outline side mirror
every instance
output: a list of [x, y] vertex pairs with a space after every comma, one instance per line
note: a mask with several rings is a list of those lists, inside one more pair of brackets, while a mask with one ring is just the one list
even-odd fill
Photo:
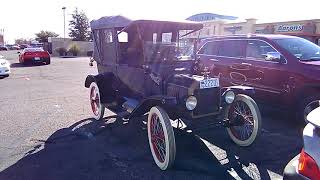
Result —
[[282, 53], [276, 52], [269, 52], [264, 56], [266, 56], [265, 59], [266, 61], [270, 61], [282, 63], [285, 63], [284, 57], [280, 54]]
[[21, 54], [20, 50], [19, 52], [18, 50], [17, 54]]

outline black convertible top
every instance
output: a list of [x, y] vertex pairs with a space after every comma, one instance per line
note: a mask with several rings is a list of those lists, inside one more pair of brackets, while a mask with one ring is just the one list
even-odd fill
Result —
[[120, 16], [107, 16], [100, 18], [101, 19], [91, 21], [90, 26], [91, 24], [91, 29], [96, 29], [117, 28], [124, 28], [123, 30], [129, 29], [132, 27], [138, 26], [144, 29], [145, 28], [152, 30], [150, 29], [161, 29], [165, 31], [171, 31], [172, 29], [187, 30], [199, 30], [203, 28], [203, 24], [202, 23], [194, 22], [186, 20], [181, 21], [151, 20], [134, 20], [134, 21], [126, 17], [122, 16], [118, 15]]

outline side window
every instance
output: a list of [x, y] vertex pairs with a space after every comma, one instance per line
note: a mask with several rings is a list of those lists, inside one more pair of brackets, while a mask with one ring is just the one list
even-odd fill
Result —
[[246, 57], [250, 59], [250, 58], [255, 59], [265, 60], [266, 54], [272, 52], [278, 52], [270, 46], [270, 45], [265, 42], [257, 40], [249, 40], [247, 44], [246, 53]]
[[105, 30], [104, 31], [104, 42], [107, 43], [112, 43], [113, 41], [112, 30], [107, 29]]
[[171, 43], [172, 37], [172, 33], [162, 33], [162, 43]]
[[153, 33], [152, 38], [154, 39], [152, 40], [154, 45], [155, 44], [157, 43], [157, 33]]
[[209, 42], [207, 43], [203, 46], [199, 52], [199, 54], [212, 55], [217, 55], [217, 42]]
[[118, 30], [119, 35], [118, 33], [118, 42], [128, 42], [128, 33], [126, 32], [121, 32], [120, 34]]
[[217, 44], [218, 48], [218, 56], [233, 57], [239, 58], [244, 57], [245, 57], [244, 52], [244, 48], [243, 48], [245, 44], [242, 40], [224, 40], [226, 41], [221, 41]]

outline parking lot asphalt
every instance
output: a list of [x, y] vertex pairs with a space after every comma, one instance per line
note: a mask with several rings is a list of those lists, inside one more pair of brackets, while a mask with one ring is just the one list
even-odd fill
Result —
[[[114, 124], [107, 120], [101, 121], [94, 121], [91, 117], [88, 94], [88, 90], [84, 86], [85, 77], [89, 74], [96, 74], [96, 68], [88, 66], [89, 59], [85, 57], [77, 58], [52, 58], [51, 65], [31, 66], [24, 67], [18, 63], [16, 52], [0, 52], [12, 63], [12, 74], [7, 78], [0, 79], [0, 180], [23, 179], [159, 179], [280, 179], [286, 163], [300, 151], [302, 146], [302, 127], [286, 117], [287, 112], [266, 110], [262, 106], [263, 127], [262, 134], [255, 144], [249, 147], [239, 147], [232, 143], [223, 127], [216, 127], [197, 132], [189, 133], [179, 130], [175, 130], [177, 146], [177, 156], [175, 165], [171, 170], [161, 171], [154, 162], [149, 148], [146, 129], [142, 122], [143, 118], [133, 119], [128, 122], [118, 119]], [[109, 110], [106, 116], [112, 114]]]

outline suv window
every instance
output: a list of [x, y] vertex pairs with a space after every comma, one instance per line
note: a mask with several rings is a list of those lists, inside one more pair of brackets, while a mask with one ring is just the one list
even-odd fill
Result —
[[278, 52], [268, 44], [266, 42], [257, 40], [249, 40], [247, 44], [246, 53], [246, 57], [249, 58], [265, 60], [267, 53], [274, 52]]
[[199, 54], [212, 55], [217, 55], [217, 45], [215, 44], [218, 44], [214, 41], [210, 42], [209, 42], [205, 44], [199, 52]]
[[226, 40], [222, 41], [217, 41], [218, 52], [218, 56], [233, 57], [244, 57], [244, 50], [243, 52], [244, 42], [241, 40]]

